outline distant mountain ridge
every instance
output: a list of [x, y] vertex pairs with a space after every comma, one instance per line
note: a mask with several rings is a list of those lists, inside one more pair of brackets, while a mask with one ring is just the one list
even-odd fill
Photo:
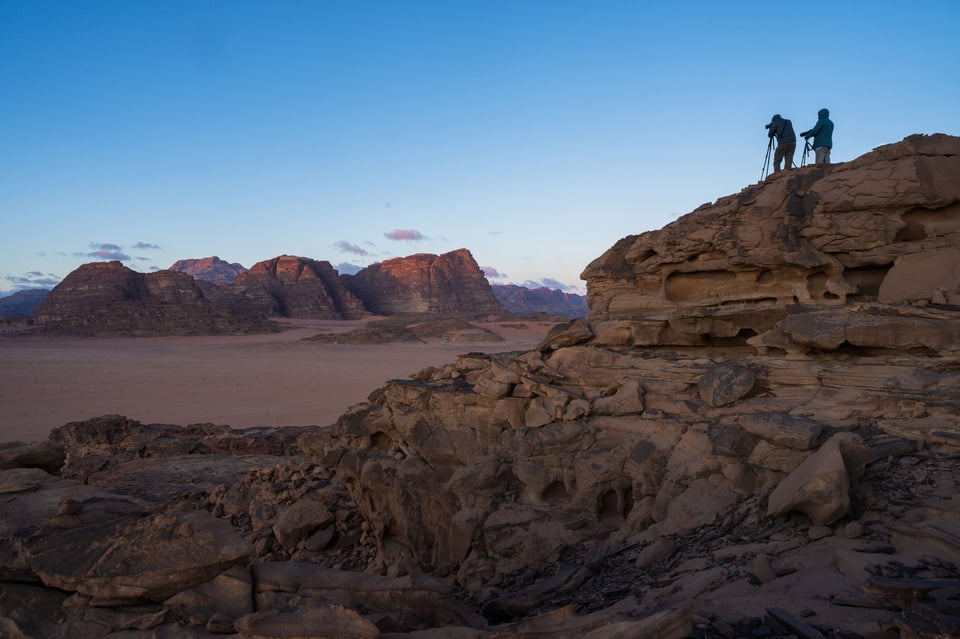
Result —
[[[585, 317], [587, 313], [586, 296], [545, 287], [531, 288], [513, 284], [489, 284], [494, 296], [507, 312], [519, 315], [526, 315], [539, 313], [564, 316], [570, 318]], [[223, 285], [235, 282], [237, 278], [247, 282], [245, 274], [279, 258], [261, 262], [248, 269], [237, 263], [229, 263], [216, 256], [203, 258], [183, 259], [172, 264], [170, 269], [187, 273], [193, 276], [206, 294], [222, 295], [223, 291], [212, 289], [206, 283]], [[386, 268], [380, 262], [360, 271], [370, 269], [360, 280], [373, 278], [372, 274], [385, 268], [396, 271], [410, 271], [409, 261], [417, 256], [403, 257], [400, 263], [390, 259]], [[358, 274], [339, 273], [339, 277], [348, 283]], [[430, 254], [420, 254], [422, 260], [425, 255], [426, 263], [430, 262]], [[356, 283], [352, 285], [361, 290], [364, 285]], [[404, 296], [399, 292], [391, 292], [397, 294], [398, 300]], [[375, 299], [372, 304], [376, 307], [381, 303]], [[396, 301], [395, 306], [409, 303]]]
[[574, 318], [586, 316], [586, 297], [543, 288], [531, 290], [517, 285], [491, 285], [468, 249], [463, 248], [439, 255], [423, 253], [376, 263], [352, 275], [339, 273], [329, 262], [285, 254], [253, 265], [250, 269], [215, 256], [178, 260], [166, 270], [145, 274], [131, 270], [119, 262], [98, 262], [82, 265], [51, 291], [23, 291], [0, 301], [0, 317], [33, 317], [51, 331], [85, 334], [213, 334], [273, 330], [268, 318], [357, 319], [370, 314], [455, 316], [479, 318], [540, 314]]
[[587, 307], [586, 296], [564, 292], [560, 290], [543, 287], [533, 289], [511, 284], [506, 285], [492, 285], [493, 292], [505, 309], [517, 315], [524, 315], [538, 313], [544, 313], [552, 315], [560, 315], [571, 319], [587, 316]]
[[37, 305], [45, 299], [50, 291], [46, 289], [28, 289], [15, 292], [11, 295], [0, 298], [0, 318], [13, 317], [18, 317], [27, 318], [32, 316]]

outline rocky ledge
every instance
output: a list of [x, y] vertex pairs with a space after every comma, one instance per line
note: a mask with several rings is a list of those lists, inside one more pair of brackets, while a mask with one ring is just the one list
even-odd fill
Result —
[[660, 231], [624, 239], [586, 269], [591, 316], [559, 326], [532, 352], [462, 355], [450, 364], [389, 382], [328, 427], [242, 431], [211, 425], [144, 425], [116, 416], [64, 425], [43, 443], [0, 448], [0, 635], [16, 637], [385, 637], [472, 638], [566, 637], [926, 639], [960, 636], [960, 337], [960, 278], [948, 274], [960, 247], [960, 138], [916, 135], [847, 164], [785, 172], [688, 215]]

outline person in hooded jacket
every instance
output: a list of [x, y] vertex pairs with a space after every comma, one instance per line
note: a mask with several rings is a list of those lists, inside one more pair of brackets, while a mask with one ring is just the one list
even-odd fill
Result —
[[766, 126], [769, 138], [776, 138], [777, 144], [774, 156], [774, 172], [781, 171], [781, 163], [786, 160], [784, 168], [788, 169], [794, 166], [793, 160], [796, 146], [796, 137], [792, 123], [789, 119], [782, 118], [780, 114], [773, 115], [770, 123]]
[[829, 109], [823, 108], [818, 111], [818, 120], [814, 127], [800, 134], [806, 140], [811, 137], [814, 137], [813, 146], [815, 153], [817, 165], [825, 165], [830, 163], [830, 154], [832, 147], [832, 135], [834, 128], [834, 124], [829, 118]]

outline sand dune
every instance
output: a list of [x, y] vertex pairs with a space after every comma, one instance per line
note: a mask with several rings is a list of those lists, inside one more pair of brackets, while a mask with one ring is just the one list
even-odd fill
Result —
[[213, 337], [83, 338], [12, 336], [0, 339], [0, 442], [18, 440], [26, 442], [45, 439], [52, 429], [69, 422], [107, 414], [120, 414], [143, 422], [176, 424], [213, 423], [236, 427], [329, 425], [350, 406], [363, 400], [387, 379], [404, 378], [426, 367], [453, 362], [457, 355], [469, 352], [499, 352], [534, 348], [553, 324], [533, 322], [508, 322], [483, 325], [504, 337], [505, 342], [465, 342], [439, 339], [425, 343], [363, 344], [305, 342], [303, 338], [325, 331], [348, 331], [360, 322], [295, 321], [284, 332], [270, 335]]

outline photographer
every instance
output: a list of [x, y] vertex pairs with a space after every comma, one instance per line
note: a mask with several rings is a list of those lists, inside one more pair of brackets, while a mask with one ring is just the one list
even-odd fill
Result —
[[764, 126], [768, 129], [768, 137], [776, 139], [777, 145], [774, 157], [774, 172], [781, 171], [781, 162], [786, 160], [784, 168], [791, 169], [794, 165], [793, 159], [796, 147], [796, 135], [790, 120], [782, 118], [780, 114], [773, 115], [770, 123]]
[[811, 129], [800, 134], [806, 141], [810, 136], [814, 138], [813, 146], [816, 156], [816, 165], [825, 165], [830, 163], [830, 153], [832, 146], [832, 135], [834, 128], [834, 124], [829, 118], [829, 109], [823, 108], [818, 113], [818, 120], [812, 129]]

